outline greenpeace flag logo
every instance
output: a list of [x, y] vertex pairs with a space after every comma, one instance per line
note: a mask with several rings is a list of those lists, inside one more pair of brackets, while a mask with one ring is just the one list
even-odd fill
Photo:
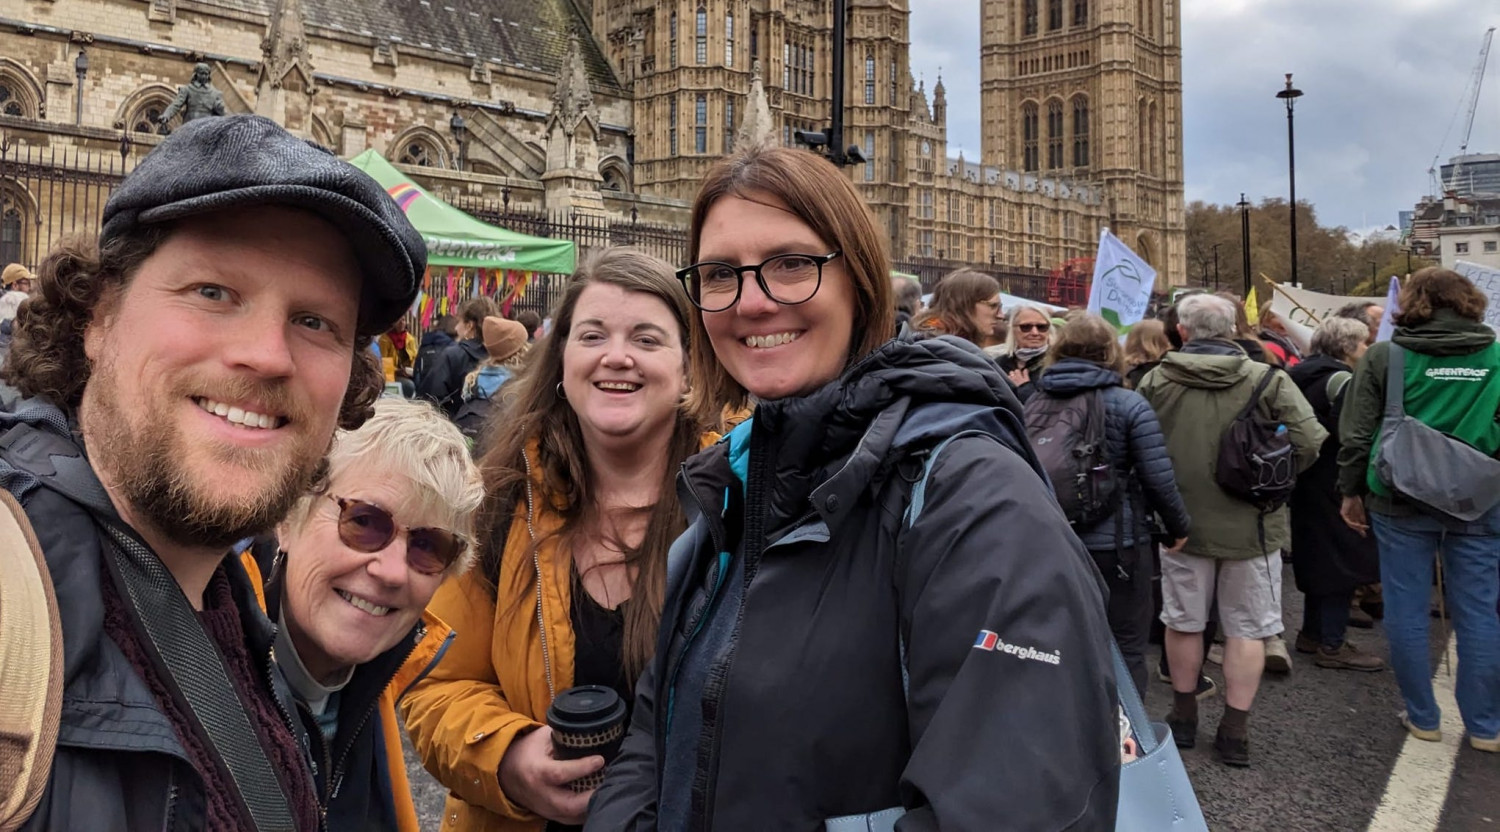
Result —
[[1049, 652], [1038, 650], [1034, 647], [1022, 646], [1005, 642], [995, 632], [981, 629], [972, 648], [989, 652], [998, 652], [1012, 655], [1020, 659], [1039, 662], [1051, 665], [1060, 665], [1061, 660], [1060, 651], [1056, 650]]

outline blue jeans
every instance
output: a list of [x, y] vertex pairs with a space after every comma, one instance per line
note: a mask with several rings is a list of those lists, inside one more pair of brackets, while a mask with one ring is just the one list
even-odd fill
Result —
[[1496, 606], [1500, 591], [1500, 506], [1472, 524], [1441, 520], [1428, 516], [1399, 517], [1370, 511], [1370, 521], [1378, 543], [1385, 607], [1384, 624], [1390, 644], [1391, 661], [1410, 721], [1419, 729], [1438, 729], [1441, 715], [1433, 695], [1428, 634], [1430, 593], [1433, 581], [1434, 553], [1441, 551], [1446, 595], [1457, 640], [1458, 663], [1455, 695], [1468, 735], [1490, 740], [1500, 734], [1500, 615]]

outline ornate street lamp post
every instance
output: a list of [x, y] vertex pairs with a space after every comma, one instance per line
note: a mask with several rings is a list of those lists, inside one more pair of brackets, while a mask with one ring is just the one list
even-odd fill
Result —
[[1277, 93], [1276, 97], [1285, 101], [1287, 114], [1288, 128], [1289, 185], [1290, 197], [1290, 285], [1300, 286], [1298, 281], [1296, 200], [1295, 181], [1294, 104], [1304, 93], [1293, 86], [1292, 73], [1286, 73], [1285, 88]]

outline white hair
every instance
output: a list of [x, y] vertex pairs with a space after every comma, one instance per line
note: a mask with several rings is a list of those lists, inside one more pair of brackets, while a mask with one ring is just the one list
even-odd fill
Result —
[[1347, 362], [1357, 349], [1369, 339], [1369, 329], [1366, 324], [1356, 319], [1340, 317], [1330, 317], [1323, 320], [1316, 329], [1311, 339], [1310, 350], [1311, 354], [1322, 354]]
[[[1005, 354], [1014, 354], [1018, 348], [1017, 339], [1018, 330], [1016, 325], [1021, 313], [1028, 310], [1035, 313], [1048, 323], [1052, 324], [1052, 316], [1048, 310], [1035, 305], [1021, 304], [1010, 308], [1006, 313], [1008, 322], [1008, 332], [1005, 347]], [[1055, 325], [1049, 328], [1049, 346], [1055, 342], [1058, 334], [1058, 329]]]
[[[400, 479], [409, 485], [411, 505], [390, 508], [396, 512], [406, 511], [426, 517], [445, 518], [441, 526], [467, 538], [472, 542], [449, 569], [449, 575], [460, 575], [473, 565], [478, 554], [473, 539], [473, 516], [483, 497], [483, 484], [462, 432], [430, 403], [383, 396], [374, 405], [374, 414], [358, 430], [338, 430], [328, 456], [328, 474], [325, 480], [329, 485], [354, 466], [378, 472], [383, 478]], [[308, 522], [321, 492], [305, 495], [290, 512], [287, 523], [296, 526]]]
[[1186, 340], [1233, 340], [1237, 330], [1235, 305], [1228, 300], [1211, 294], [1196, 294], [1181, 299], [1177, 306], [1179, 324], [1186, 330]]

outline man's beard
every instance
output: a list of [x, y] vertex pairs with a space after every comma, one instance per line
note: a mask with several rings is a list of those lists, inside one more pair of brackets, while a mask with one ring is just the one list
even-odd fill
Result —
[[[247, 489], [227, 499], [209, 497], [198, 478], [213, 474], [194, 471], [185, 463], [191, 437], [184, 436], [167, 412], [148, 413], [140, 426], [133, 425], [120, 406], [112, 368], [98, 365], [90, 379], [92, 409], [85, 430], [90, 434], [89, 451], [96, 469], [107, 471], [110, 483], [133, 513], [135, 519], [179, 546], [221, 549], [269, 529], [282, 520], [298, 498], [308, 491], [323, 465], [329, 443], [302, 453], [280, 454], [270, 451], [220, 446], [212, 457], [227, 464], [223, 476], [233, 476], [234, 467], [259, 475], [272, 474], [270, 483], [259, 491], [249, 491], [254, 482], [245, 483]], [[194, 391], [212, 391], [210, 398], [223, 401], [253, 400], [289, 419], [288, 426], [308, 424], [304, 412], [293, 405], [283, 387], [239, 380], [173, 390], [165, 399], [170, 403], [180, 402]]]

